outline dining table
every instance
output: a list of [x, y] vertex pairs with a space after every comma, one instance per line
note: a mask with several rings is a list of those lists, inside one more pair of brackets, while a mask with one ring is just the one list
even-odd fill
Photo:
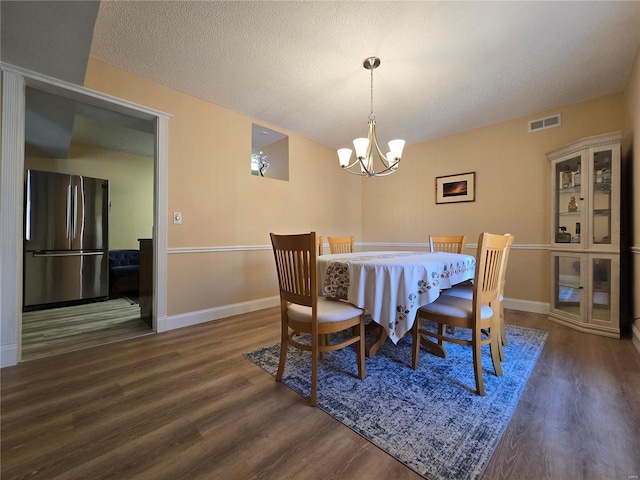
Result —
[[346, 301], [365, 310], [374, 322], [382, 327], [374, 344], [367, 347], [367, 356], [372, 357], [388, 337], [395, 344], [411, 330], [418, 308], [436, 300], [442, 290], [464, 282], [473, 279], [475, 271], [475, 257], [471, 255], [442, 252], [396, 251], [368, 251], [338, 254], [319, 255], [317, 267], [319, 295]]

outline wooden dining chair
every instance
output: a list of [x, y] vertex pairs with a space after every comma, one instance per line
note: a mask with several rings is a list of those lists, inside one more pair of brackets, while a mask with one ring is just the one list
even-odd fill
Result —
[[429, 236], [429, 241], [431, 252], [441, 252], [458, 253], [462, 253], [465, 245], [466, 240], [466, 236], [462, 235], [463, 236]]
[[340, 237], [335, 237], [327, 236], [328, 240], [331, 254], [348, 253], [352, 253], [354, 250], [354, 236]]
[[321, 236], [317, 236], [318, 255], [319, 256], [323, 255], [324, 251], [323, 237]]
[[[516, 236], [507, 233], [503, 235], [508, 236], [507, 248], [502, 262], [500, 274], [501, 275], [499, 297], [490, 305], [498, 317], [500, 338], [499, 347], [500, 360], [504, 362], [504, 353], [503, 346], [508, 346], [508, 338], [507, 340], [504, 318], [504, 293], [506, 281], [506, 272], [510, 250]], [[473, 285], [458, 285], [440, 292], [444, 295], [451, 295], [465, 298], [472, 299], [473, 295]]]
[[[462, 253], [463, 250], [466, 243], [466, 236], [435, 236], [429, 235], [430, 252]], [[449, 327], [451, 334], [455, 334], [455, 327], [451, 326]], [[471, 282], [465, 282], [469, 284]]]
[[[418, 366], [420, 346], [422, 341], [434, 343], [427, 337], [435, 338], [444, 352], [443, 341], [472, 346], [472, 351], [476, 390], [479, 395], [485, 395], [482, 368], [481, 346], [489, 344], [494, 369], [497, 376], [503, 375], [499, 357], [497, 318], [490, 304], [498, 298], [500, 287], [500, 274], [503, 258], [507, 250], [508, 236], [483, 233], [479, 235], [472, 299], [443, 294], [433, 302], [423, 306], [418, 311], [412, 329], [412, 367], [416, 370]], [[445, 328], [446, 325], [470, 329], [470, 338], [448, 335]], [[422, 320], [429, 320], [437, 324], [437, 332], [422, 324]], [[489, 334], [483, 336], [483, 331]]]
[[[358, 375], [360, 379], [365, 379], [365, 339], [364, 314], [363, 310], [343, 301], [318, 297], [317, 274], [317, 241], [315, 231], [307, 234], [285, 235], [270, 234], [273, 248], [280, 291], [281, 327], [281, 349], [276, 381], [282, 380], [289, 344], [297, 348], [311, 352], [311, 381], [310, 404], [315, 407], [317, 398], [317, 375], [319, 354], [344, 348], [357, 342], [357, 355]], [[329, 340], [330, 334], [345, 331], [352, 334], [332, 345]], [[293, 332], [305, 333], [310, 335], [310, 344], [302, 343], [301, 338], [295, 338]]]

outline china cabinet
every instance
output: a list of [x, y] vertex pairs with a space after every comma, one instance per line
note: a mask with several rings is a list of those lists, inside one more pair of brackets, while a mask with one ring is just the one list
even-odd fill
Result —
[[551, 166], [552, 203], [551, 208], [551, 298], [550, 319], [581, 331], [612, 337], [620, 337], [620, 133], [613, 133], [582, 139], [548, 153]]

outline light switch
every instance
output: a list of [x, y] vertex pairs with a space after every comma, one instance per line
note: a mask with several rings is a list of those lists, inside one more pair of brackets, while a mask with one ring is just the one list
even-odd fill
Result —
[[173, 212], [173, 223], [176, 224], [182, 224], [182, 217], [181, 212]]

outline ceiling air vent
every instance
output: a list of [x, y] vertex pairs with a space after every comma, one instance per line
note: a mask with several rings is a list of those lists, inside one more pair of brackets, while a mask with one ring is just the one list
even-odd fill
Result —
[[545, 118], [534, 120], [529, 122], [528, 127], [528, 131], [529, 133], [540, 130], [545, 129], [556, 127], [561, 125], [561, 118], [560, 114], [556, 114]]

